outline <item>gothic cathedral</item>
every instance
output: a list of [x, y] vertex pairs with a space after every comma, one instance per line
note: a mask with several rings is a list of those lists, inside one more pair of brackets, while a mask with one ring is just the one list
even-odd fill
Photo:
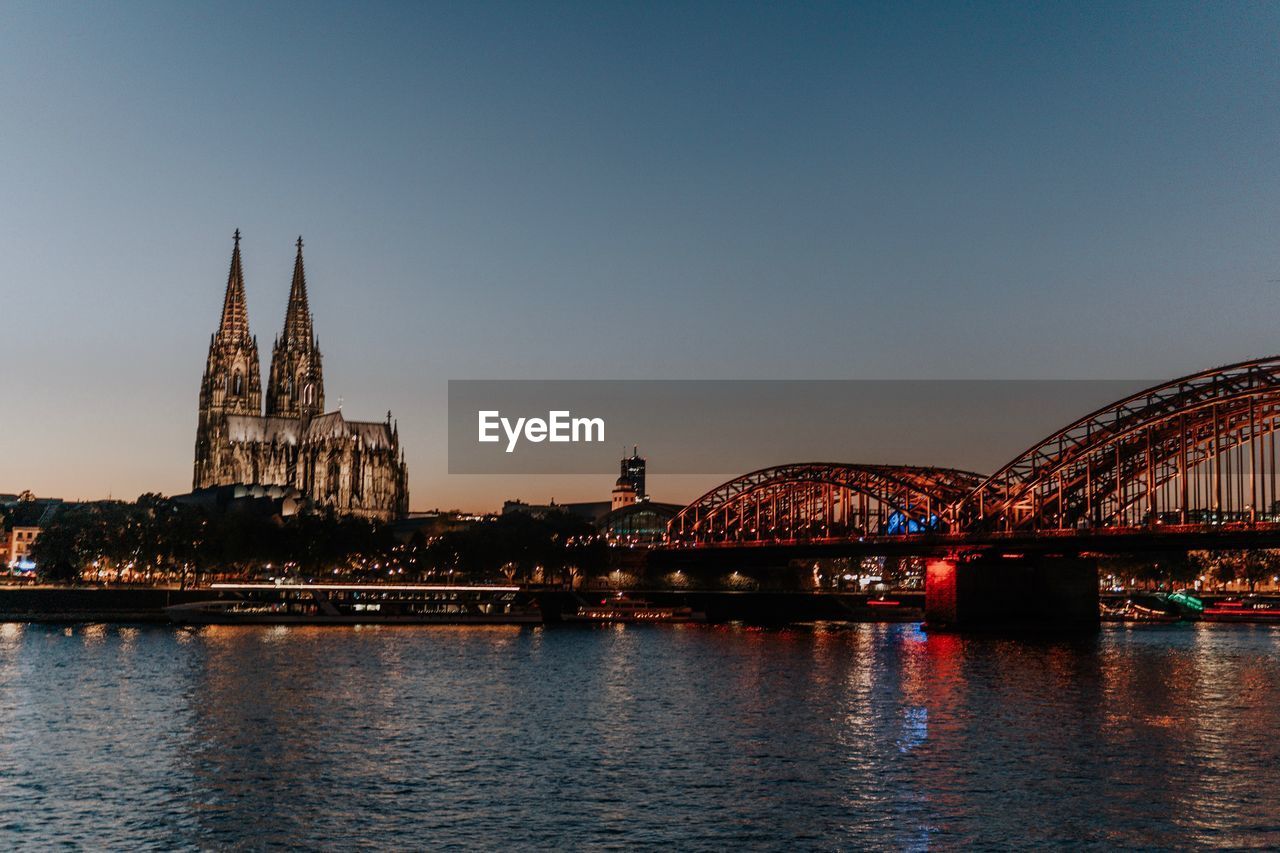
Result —
[[292, 487], [314, 507], [385, 522], [405, 516], [408, 509], [407, 471], [397, 432], [389, 412], [386, 422], [347, 421], [340, 410], [326, 413], [321, 355], [308, 306], [301, 237], [298, 241], [291, 291], [282, 334], [274, 343], [266, 391], [265, 416], [256, 338], [250, 334], [237, 229], [219, 329], [212, 337], [201, 387], [194, 468], [194, 489], [237, 484], [254, 484]]

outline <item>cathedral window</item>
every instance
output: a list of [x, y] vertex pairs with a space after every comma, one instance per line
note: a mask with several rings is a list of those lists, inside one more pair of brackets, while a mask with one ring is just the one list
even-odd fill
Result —
[[304, 402], [308, 405], [312, 405], [314, 402], [314, 385], [310, 383], [305, 385], [304, 394]]
[[243, 387], [243, 377], [240, 371], [237, 370], [233, 376], [232, 394], [236, 396], [242, 396], [244, 392]]

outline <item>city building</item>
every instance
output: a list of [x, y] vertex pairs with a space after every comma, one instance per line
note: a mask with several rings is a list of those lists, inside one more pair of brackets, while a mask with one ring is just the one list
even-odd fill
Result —
[[631, 457], [624, 457], [620, 463], [620, 475], [615, 484], [611, 497], [611, 510], [615, 511], [627, 506], [648, 500], [645, 481], [646, 467], [646, 460], [638, 455], [638, 447], [634, 447]]
[[211, 340], [200, 392], [192, 490], [243, 484], [293, 487], [311, 507], [384, 522], [405, 516], [408, 510], [408, 477], [397, 429], [389, 411], [385, 422], [350, 421], [338, 410], [326, 412], [322, 359], [308, 303], [301, 237], [298, 241], [291, 290], [282, 333], [274, 342], [264, 405], [257, 340], [250, 332], [240, 249], [240, 235], [237, 229], [219, 327]]
[[425, 545], [444, 534], [464, 530], [478, 524], [494, 520], [496, 516], [489, 514], [482, 514], [452, 510], [445, 511], [437, 509], [429, 511], [410, 513], [392, 526], [392, 533], [401, 544]]
[[601, 519], [596, 526], [611, 544], [646, 546], [657, 544], [665, 540], [669, 523], [684, 507], [680, 504], [662, 503], [647, 500], [617, 507]]
[[567, 503], [560, 504], [553, 500], [548, 504], [530, 504], [517, 499], [504, 501], [501, 514], [524, 513], [540, 519], [548, 514], [558, 512], [573, 515], [595, 524], [612, 510], [610, 501], [602, 501]]
[[282, 519], [296, 514], [306, 507], [306, 499], [299, 490], [292, 486], [239, 483], [228, 485], [210, 487], [171, 497], [174, 502], [220, 512], [237, 512]]
[[620, 472], [611, 494], [611, 500], [558, 504], [553, 500], [548, 504], [530, 504], [517, 499], [504, 501], [502, 514], [525, 513], [539, 518], [553, 512], [562, 512], [577, 516], [592, 523], [613, 543], [653, 544], [665, 538], [667, 522], [681, 510], [683, 505], [653, 502], [646, 491], [646, 459], [638, 455], [638, 448], [633, 448], [632, 454], [621, 459]]
[[611, 511], [615, 511], [624, 507], [637, 503], [638, 497], [633, 483], [625, 477], [618, 477], [611, 495]]
[[10, 572], [20, 574], [34, 573], [36, 566], [31, 557], [31, 550], [43, 527], [51, 521], [63, 504], [62, 499], [50, 498], [36, 498], [27, 491], [2, 505], [4, 524], [0, 529], [0, 559]]
[[646, 488], [646, 459], [638, 455], [638, 447], [633, 447], [633, 454], [629, 457], [624, 457], [620, 462], [621, 478], [630, 483], [638, 501], [643, 501], [649, 498]]

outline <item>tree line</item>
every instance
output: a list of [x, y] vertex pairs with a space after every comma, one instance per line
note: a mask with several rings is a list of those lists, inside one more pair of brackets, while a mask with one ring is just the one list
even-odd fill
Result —
[[417, 580], [558, 582], [603, 567], [606, 557], [605, 545], [588, 522], [562, 513], [537, 519], [523, 514], [502, 516], [432, 537], [417, 535], [397, 537], [391, 526], [360, 519], [317, 513], [301, 513], [282, 518], [254, 512], [219, 509], [179, 502], [149, 493], [134, 502], [102, 501], [64, 505], [34, 542], [31, 554], [42, 578], [53, 581], [174, 582], [197, 584], [211, 578], [257, 579], [262, 577], [339, 578], [357, 580]]
[[1099, 571], [1102, 576], [1113, 576], [1125, 586], [1139, 585], [1160, 588], [1190, 587], [1199, 581], [1208, 588], [1222, 588], [1232, 583], [1252, 590], [1260, 585], [1271, 586], [1276, 584], [1275, 578], [1280, 575], [1280, 549], [1242, 549], [1238, 550], [1203, 550], [1171, 554], [1153, 558], [1143, 555], [1105, 557], [1099, 561]]
[[[53, 581], [172, 582], [195, 584], [211, 579], [254, 579], [284, 577], [406, 581], [567, 583], [608, 572], [609, 546], [588, 521], [562, 512], [536, 517], [522, 513], [504, 515], [434, 535], [402, 531], [398, 537], [392, 526], [329, 514], [302, 513], [283, 518], [250, 511], [226, 510], [180, 502], [148, 493], [134, 502], [110, 501], [65, 504], [37, 537], [30, 552], [42, 578]], [[1272, 586], [1280, 572], [1280, 549], [1193, 551], [1162, 556], [1135, 555], [1100, 558], [1100, 578], [1113, 577], [1120, 585], [1170, 588], [1194, 586], [1198, 580], [1207, 588]]]

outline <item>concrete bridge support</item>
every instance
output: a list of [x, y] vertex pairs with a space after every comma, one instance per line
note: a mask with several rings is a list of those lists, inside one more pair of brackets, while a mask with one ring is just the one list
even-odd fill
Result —
[[938, 630], [971, 631], [1093, 631], [1099, 628], [1099, 599], [1096, 561], [1091, 559], [1033, 555], [984, 555], [968, 558], [931, 558], [927, 561], [925, 614], [927, 627]]

